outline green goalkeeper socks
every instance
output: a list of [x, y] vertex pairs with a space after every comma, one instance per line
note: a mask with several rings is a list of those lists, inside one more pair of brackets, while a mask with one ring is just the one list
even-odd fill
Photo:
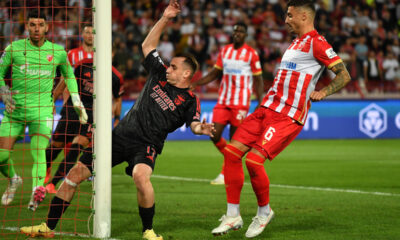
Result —
[[35, 188], [37, 186], [44, 186], [44, 182], [46, 174], [47, 167], [46, 166], [46, 148], [49, 142], [49, 140], [45, 137], [38, 135], [33, 135], [31, 138], [31, 152], [34, 162], [33, 160], [32, 175], [32, 188]]
[[2, 174], [6, 177], [10, 178], [14, 177], [15, 173], [15, 171], [13, 161], [10, 157], [12, 152], [8, 150], [4, 149], [0, 149], [0, 170]]

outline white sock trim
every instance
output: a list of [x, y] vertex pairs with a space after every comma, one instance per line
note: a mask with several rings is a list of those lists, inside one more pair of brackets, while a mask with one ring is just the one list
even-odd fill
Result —
[[225, 214], [229, 217], [236, 217], [240, 215], [240, 205], [238, 204], [234, 204], [228, 203], [227, 206], [227, 214]]

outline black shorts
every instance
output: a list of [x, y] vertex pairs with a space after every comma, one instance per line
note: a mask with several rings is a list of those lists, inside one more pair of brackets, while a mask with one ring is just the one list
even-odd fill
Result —
[[75, 111], [72, 107], [64, 106], [61, 112], [61, 118], [58, 122], [57, 126], [54, 133], [52, 137], [53, 141], [66, 143], [71, 142], [78, 135], [84, 136], [90, 139], [92, 138], [91, 124], [86, 124], [82, 125], [79, 121], [79, 118]]
[[[112, 138], [112, 167], [116, 166], [124, 162], [129, 163], [125, 170], [127, 175], [132, 176], [132, 172], [135, 165], [139, 163], [143, 163], [148, 165], [154, 170], [157, 153], [153, 145], [141, 144], [129, 142], [118, 136], [113, 131]], [[87, 166], [92, 173], [93, 170], [92, 163], [93, 159], [92, 156], [91, 151], [85, 151], [79, 160], [81, 162]]]

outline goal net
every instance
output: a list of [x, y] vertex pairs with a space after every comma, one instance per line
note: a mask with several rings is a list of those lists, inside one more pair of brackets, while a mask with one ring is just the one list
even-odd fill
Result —
[[[67, 107], [69, 94], [66, 90], [59, 92], [59, 82], [65, 82], [64, 70], [68, 64], [59, 60], [63, 55], [64, 50], [69, 53], [68, 60], [72, 67], [84, 58], [92, 58], [96, 55], [111, 59], [111, 48], [96, 47], [88, 52], [83, 48], [84, 42], [83, 35], [86, 26], [93, 26], [93, 32], [96, 28], [96, 14], [103, 14], [103, 21], [109, 21], [111, 13], [111, 5], [105, 1], [77, 0], [1, 0], [0, 5], [0, 71], [1, 102], [0, 107], [0, 195], [2, 193], [0, 239], [25, 239], [19, 232], [19, 227], [37, 225], [46, 221], [51, 201], [55, 194], [47, 186], [53, 183], [56, 191], [74, 162], [65, 162], [71, 152], [81, 154], [87, 150], [86, 146], [73, 144], [75, 137], [82, 134], [82, 127], [76, 119], [70, 116], [74, 108]], [[98, 237], [108, 237], [110, 233], [110, 186], [110, 171], [104, 170], [101, 166], [95, 166], [95, 181], [85, 181], [79, 186], [69, 207], [58, 223], [54, 232], [61, 237], [80, 235], [85, 236], [94, 235]], [[43, 47], [36, 47], [36, 43], [40, 43], [40, 30], [35, 30], [33, 25], [28, 24], [28, 14], [35, 10], [44, 14], [48, 28], [45, 38], [49, 42], [57, 44], [60, 48], [53, 48], [53, 54]], [[103, 116], [110, 119], [102, 120], [94, 116], [96, 131], [103, 128], [104, 133], [96, 132], [95, 137], [90, 136], [90, 126], [85, 134], [92, 144], [101, 142], [96, 140], [109, 136], [111, 144], [111, 101], [93, 104], [101, 105], [103, 109], [110, 109], [110, 113]], [[94, 146], [96, 162], [110, 163], [110, 149], [97, 150]], [[44, 200], [32, 208], [32, 195], [40, 186], [46, 190]], [[104, 46], [111, 46], [111, 33], [106, 28], [97, 30], [96, 37], [105, 41]], [[10, 92], [15, 102], [15, 108], [11, 113], [6, 106], [6, 86], [9, 86]], [[111, 66], [108, 70], [94, 71], [94, 79], [111, 76]], [[103, 86], [109, 91], [110, 87], [95, 84], [95, 94], [101, 96], [101, 91], [97, 93]], [[112, 63], [95, 58], [93, 66]], [[82, 77], [75, 70], [78, 86]], [[97, 191], [99, 184], [103, 184], [105, 191]], [[58, 95], [54, 102], [54, 111], [50, 99]], [[111, 93], [107, 93], [105, 98], [111, 99]], [[50, 109], [51, 118], [46, 117]], [[94, 206], [100, 210], [94, 212]], [[44, 179], [43, 168], [47, 177]], [[50, 129], [47, 134], [46, 126]], [[13, 92], [16, 88], [20, 92]], [[106, 176], [100, 180], [99, 176]], [[97, 6], [102, 2], [103, 6]], [[108, 77], [103, 81], [109, 81]], [[71, 56], [72, 51], [75, 55]]]

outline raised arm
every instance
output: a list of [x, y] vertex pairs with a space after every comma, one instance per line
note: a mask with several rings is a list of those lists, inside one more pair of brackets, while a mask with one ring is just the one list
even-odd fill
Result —
[[332, 66], [330, 70], [332, 70], [336, 75], [336, 76], [331, 82], [331, 83], [319, 91], [313, 91], [310, 96], [311, 101], [319, 101], [334, 93], [343, 88], [346, 84], [350, 82], [351, 79], [349, 74], [343, 62], [340, 62], [333, 66]]
[[157, 48], [160, 38], [160, 37], [164, 29], [167, 25], [169, 21], [170, 20], [178, 15], [180, 11], [180, 6], [177, 0], [170, 0], [170, 2], [168, 6], [165, 10], [162, 16], [150, 31], [145, 39], [142, 44], [142, 50], [145, 58], [152, 50], [153, 50]]

